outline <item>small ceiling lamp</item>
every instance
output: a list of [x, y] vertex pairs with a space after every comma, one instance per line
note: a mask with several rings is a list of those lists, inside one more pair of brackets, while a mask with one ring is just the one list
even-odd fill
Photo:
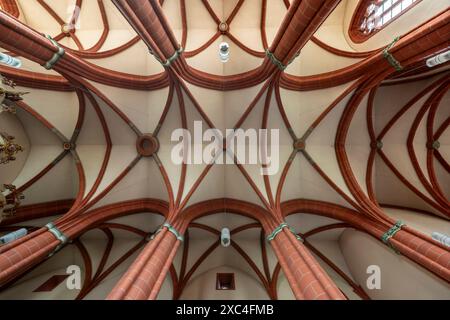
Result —
[[448, 61], [450, 61], [450, 50], [446, 50], [448, 51], [439, 54], [429, 59], [428, 59], [426, 63], [429, 68], [436, 67], [434, 66], [440, 65]]
[[229, 247], [231, 243], [231, 234], [229, 229], [227, 228], [223, 228], [221, 232], [221, 245], [224, 247]]
[[1, 63], [14, 68], [19, 68], [23, 65], [22, 64], [21, 60], [18, 59], [6, 54], [0, 52], [0, 63]]
[[230, 46], [228, 43], [224, 42], [221, 42], [219, 46], [219, 56], [222, 62], [225, 63], [229, 61], [230, 51]]
[[437, 232], [433, 232], [432, 234], [432, 238], [437, 241], [448, 247], [450, 247], [450, 236]]
[[[1, 237], [0, 238], [0, 245], [2, 245], [6, 244], [23, 237], [27, 235], [28, 232], [26, 228], [22, 228], [7, 234]], [[1, 203], [1, 199], [0, 201]]]

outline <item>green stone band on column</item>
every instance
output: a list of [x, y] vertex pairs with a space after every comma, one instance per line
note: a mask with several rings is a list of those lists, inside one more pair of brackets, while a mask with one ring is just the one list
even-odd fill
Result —
[[297, 52], [294, 56], [288, 63], [289, 64], [285, 65], [279, 60], [275, 57], [274, 53], [270, 52], [267, 48], [265, 51], [266, 55], [273, 64], [282, 71], [283, 71], [300, 55], [300, 51]]
[[50, 40], [54, 46], [55, 46], [59, 49], [58, 50], [53, 56], [50, 60], [43, 65], [47, 70], [51, 70], [56, 64], [64, 55], [65, 53], [65, 51], [51, 36], [47, 35], [46, 34], [46, 38]]
[[282, 223], [272, 231], [272, 233], [267, 236], [267, 240], [270, 241], [272, 241], [284, 228], [288, 228], [295, 236], [299, 241], [303, 241], [303, 239], [298, 235], [295, 232], [286, 222], [284, 222]]
[[395, 248], [390, 241], [391, 238], [399, 231], [400, 231], [403, 226], [405, 226], [405, 224], [400, 220], [399, 220], [385, 233], [382, 235], [381, 240], [391, 248], [397, 253], [399, 253]]
[[178, 240], [182, 242], [184, 241], [184, 237], [170, 224], [167, 222], [165, 222], [154, 234], [149, 236], [148, 239], [151, 240], [160, 232], [161, 232], [163, 228], [167, 228], [167, 230], [173, 234], [174, 234], [177, 239]]
[[265, 53], [266, 53], [266, 55], [273, 64], [282, 71], [284, 71], [287, 67], [287, 65], [284, 65], [281, 61], [276, 58], [274, 54], [267, 49]]
[[396, 43], [400, 38], [401, 37], [396, 37], [383, 51], [383, 55], [386, 60], [398, 71], [404, 70], [403, 69], [403, 68], [398, 60], [395, 59], [395, 58], [389, 51]]
[[162, 226], [167, 228], [169, 232], [173, 233], [177, 239], [178, 240], [182, 242], [184, 241], [184, 237], [172, 226], [169, 223], [165, 222]]
[[55, 249], [49, 256], [49, 257], [53, 255], [61, 249], [69, 240], [69, 238], [51, 222], [47, 224], [46, 227], [49, 231], [51, 233], [55, 236], [56, 239], [60, 241], [60, 243]]
[[174, 62], [180, 57], [184, 50], [183, 47], [179, 46], [181, 47], [177, 50], [175, 52], [170, 58], [168, 58], [166, 62], [163, 62], [160, 58], [155, 55], [155, 58], [160, 62], [162, 66], [166, 68], [170, 67], [173, 62]]

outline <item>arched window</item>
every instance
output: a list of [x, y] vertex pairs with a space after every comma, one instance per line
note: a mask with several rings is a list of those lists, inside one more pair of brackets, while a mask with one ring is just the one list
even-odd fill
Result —
[[19, 9], [17, 5], [16, 0], [0, 0], [0, 10], [4, 11], [17, 18], [18, 18], [20, 14]]
[[353, 17], [349, 32], [352, 40], [357, 43], [363, 42], [405, 12], [421, 1], [422, 0], [361, 0]]

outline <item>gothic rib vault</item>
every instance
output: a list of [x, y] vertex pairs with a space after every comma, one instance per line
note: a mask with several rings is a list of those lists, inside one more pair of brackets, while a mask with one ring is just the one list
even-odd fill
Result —
[[[424, 60], [448, 48], [450, 14], [445, 1], [421, 2], [364, 43], [352, 43], [347, 32], [358, 1], [318, 0], [114, 0], [110, 1], [0, 0], [0, 46], [4, 52], [23, 60], [23, 68], [15, 69], [0, 65], [0, 73], [17, 84], [14, 89], [29, 93], [14, 103], [15, 113], [0, 112], [0, 122], [25, 148], [12, 163], [0, 165], [0, 184], [12, 184], [18, 189], [5, 195], [13, 203], [18, 193], [26, 196], [0, 224], [2, 235], [25, 226], [30, 234], [0, 248], [0, 298], [123, 299], [189, 298], [340, 299], [427, 298], [445, 298], [450, 292], [450, 254], [448, 247], [430, 238], [433, 231], [450, 234], [449, 116], [449, 63], [429, 70]], [[280, 169], [274, 176], [261, 176], [259, 165], [175, 165], [171, 160], [171, 132], [181, 127], [193, 132], [194, 121], [201, 121], [204, 128], [278, 129], [280, 133]], [[61, 285], [49, 292], [32, 292], [51, 276], [63, 274], [68, 265], [81, 265], [83, 282], [80, 290], [69, 290]], [[236, 292], [216, 293], [211, 273], [234, 272], [237, 277]], [[386, 281], [382, 290], [370, 291], [366, 288], [367, 266], [380, 264]], [[230, 44], [230, 60], [224, 64], [219, 60], [218, 47], [223, 40]], [[221, 248], [219, 237], [222, 227], [231, 228], [231, 247]]]

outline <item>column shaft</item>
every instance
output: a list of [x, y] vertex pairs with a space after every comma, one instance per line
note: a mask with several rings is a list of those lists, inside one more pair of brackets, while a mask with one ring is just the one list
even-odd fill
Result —
[[330, 299], [337, 300], [344, 300], [345, 297], [335, 284], [322, 268], [306, 247], [289, 231], [285, 229], [270, 242], [287, 279], [293, 291], [295, 297], [300, 300], [326, 300]]

